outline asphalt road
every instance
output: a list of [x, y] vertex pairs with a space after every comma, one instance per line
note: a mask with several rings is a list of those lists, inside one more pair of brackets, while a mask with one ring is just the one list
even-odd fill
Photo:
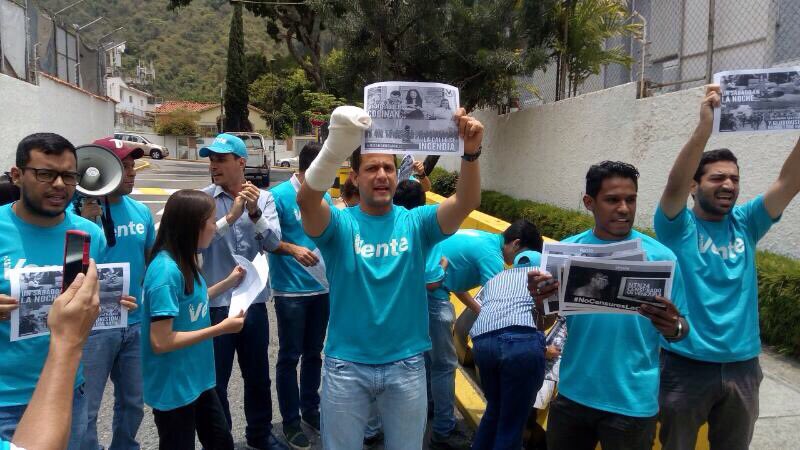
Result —
[[[162, 211], [169, 195], [177, 189], [197, 189], [207, 186], [210, 182], [206, 163], [196, 162], [182, 162], [171, 160], [156, 161], [144, 159], [151, 166], [137, 172], [136, 189], [132, 195], [135, 199], [143, 202], [149, 207], [157, 224], [160, 220]], [[243, 383], [238, 367], [234, 363], [234, 369], [229, 386], [229, 399], [233, 422], [233, 437], [237, 449], [248, 449], [244, 435], [245, 424], [243, 398]], [[280, 424], [281, 418], [278, 408], [274, 382], [278, 345], [274, 305], [270, 302], [267, 307], [269, 316], [270, 339], [269, 348], [270, 371], [273, 408], [272, 422], [276, 436], [283, 438]], [[106, 388], [102, 404], [98, 416], [98, 434], [100, 445], [109, 446], [111, 439], [111, 427], [113, 416], [113, 386], [109, 380]], [[158, 449], [158, 437], [151, 409], [145, 405], [145, 415], [137, 436], [142, 449]], [[291, 178], [291, 171], [284, 169], [273, 169], [271, 176], [271, 187]], [[306, 428], [307, 434], [312, 443], [312, 449], [322, 449], [318, 435]], [[462, 420], [459, 426], [465, 433], [470, 434]], [[382, 446], [373, 446], [373, 450], [381, 450]], [[196, 448], [201, 449], [198, 441]]]

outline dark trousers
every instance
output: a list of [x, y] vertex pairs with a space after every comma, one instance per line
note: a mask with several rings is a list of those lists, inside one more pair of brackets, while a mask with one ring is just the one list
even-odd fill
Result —
[[[279, 344], [278, 359], [276, 367], [276, 384], [279, 407], [284, 424], [294, 424], [299, 422], [301, 412], [303, 416], [319, 414], [321, 371], [322, 362], [321, 355], [329, 317], [329, 294], [321, 294], [301, 297], [275, 297], [275, 307], [277, 318]], [[300, 361], [300, 381], [298, 389], [297, 366]]]
[[530, 327], [510, 327], [477, 336], [473, 340], [473, 351], [474, 359], [479, 371], [481, 388], [487, 401], [485, 411], [473, 441], [472, 450], [503, 450], [508, 449], [519, 450], [522, 445], [522, 435], [535, 395], [543, 383], [545, 362], [544, 351], [545, 346], [543, 334]]
[[[548, 450], [594, 450], [599, 441], [603, 449], [624, 450], [651, 450], [654, 442], [656, 423], [656, 416], [648, 417], [632, 417], [592, 408], [573, 401], [563, 395], [559, 394], [551, 404], [548, 419], [546, 434]], [[602, 380], [590, 380], [586, 382], [602, 382]]]
[[[244, 382], [244, 410], [247, 423], [245, 434], [248, 442], [257, 443], [265, 442], [271, 433], [272, 407], [268, 359], [269, 325], [265, 303], [258, 303], [250, 306], [246, 314], [244, 326], [240, 333], [222, 335], [214, 338], [214, 347], [216, 378], [216, 389], [230, 429], [232, 424], [229, 406], [227, 389], [233, 366], [234, 354], [238, 354], [238, 362]], [[228, 306], [210, 308], [212, 324], [217, 324], [228, 316]]]
[[693, 360], [668, 351], [661, 352], [660, 414], [661, 428], [659, 437], [665, 450], [695, 448], [698, 429], [706, 422], [710, 423], [708, 434], [711, 450], [748, 450], [753, 433], [755, 422], [759, 414], [759, 388], [763, 375], [757, 358], [734, 363], [716, 363]]
[[153, 409], [154, 421], [156, 425], [159, 437], [159, 448], [165, 450], [195, 450], [195, 432], [205, 450], [232, 450], [234, 446], [232, 436], [227, 424], [220, 400], [214, 389], [209, 389], [201, 394], [194, 402], [179, 408], [167, 411]]

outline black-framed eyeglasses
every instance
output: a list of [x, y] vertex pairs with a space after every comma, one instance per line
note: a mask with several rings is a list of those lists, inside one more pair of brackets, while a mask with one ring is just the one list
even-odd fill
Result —
[[20, 167], [21, 170], [33, 170], [37, 181], [47, 183], [53, 183], [59, 176], [65, 185], [76, 186], [81, 181], [81, 176], [78, 172], [67, 171], [61, 172], [49, 169], [44, 169], [29, 167]]

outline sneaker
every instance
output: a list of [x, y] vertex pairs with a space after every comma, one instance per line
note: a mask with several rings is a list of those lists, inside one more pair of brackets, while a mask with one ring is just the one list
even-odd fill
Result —
[[260, 441], [256, 442], [248, 439], [247, 444], [248, 446], [257, 450], [288, 450], [288, 447], [284, 443], [274, 436], [275, 435], [271, 433], [264, 441]]
[[320, 415], [317, 411], [313, 413], [309, 413], [302, 416], [302, 422], [304, 423], [318, 433], [320, 433], [321, 428], [320, 423]]
[[471, 448], [471, 444], [470, 439], [459, 430], [456, 428], [447, 435], [440, 435], [436, 433], [431, 433], [429, 445], [429, 449], [442, 450], [466, 450]]
[[283, 424], [283, 432], [290, 447], [297, 450], [305, 450], [310, 449], [310, 443], [307, 437], [301, 428], [299, 423], [295, 423], [293, 424]]
[[375, 435], [366, 437], [364, 439], [364, 446], [368, 448], [371, 448], [376, 445], [382, 442], [383, 442], [384, 437], [382, 432], [380, 432]]

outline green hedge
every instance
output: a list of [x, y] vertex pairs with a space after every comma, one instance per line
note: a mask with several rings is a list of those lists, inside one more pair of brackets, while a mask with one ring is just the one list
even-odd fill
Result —
[[[757, 262], [759, 293], [759, 309], [762, 339], [767, 343], [776, 347], [779, 352], [800, 358], [800, 261], [765, 251], [757, 251]], [[551, 205], [525, 200], [519, 200], [504, 194], [492, 191], [483, 191], [480, 211], [510, 222], [522, 218], [532, 220], [543, 235], [559, 240], [586, 230], [593, 226], [593, 218], [582, 212], [564, 209]], [[437, 167], [431, 175], [433, 191], [441, 195], [449, 196], [454, 192], [456, 176]], [[653, 236], [652, 230], [646, 229], [638, 230]]]

